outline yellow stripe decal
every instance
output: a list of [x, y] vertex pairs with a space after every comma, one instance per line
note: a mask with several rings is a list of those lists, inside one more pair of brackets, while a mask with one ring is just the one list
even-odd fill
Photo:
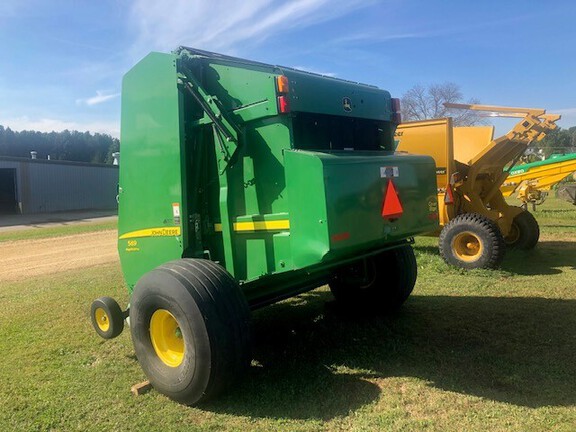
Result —
[[[240, 232], [253, 231], [265, 231], [290, 230], [290, 220], [276, 220], [274, 221], [260, 221], [238, 222], [234, 223], [233, 226], [234, 231]], [[222, 224], [217, 223], [215, 226], [215, 232], [222, 232]]]
[[180, 227], [159, 227], [157, 228], [152, 228], [134, 231], [121, 235], [118, 239], [126, 239], [148, 237], [167, 237], [180, 236], [181, 232]]

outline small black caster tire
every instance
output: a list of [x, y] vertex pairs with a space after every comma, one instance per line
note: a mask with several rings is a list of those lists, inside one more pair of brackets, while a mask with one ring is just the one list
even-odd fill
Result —
[[94, 328], [98, 335], [105, 339], [112, 339], [120, 335], [124, 328], [124, 315], [118, 303], [112, 297], [101, 297], [95, 300], [94, 300], [91, 306], [91, 320]]

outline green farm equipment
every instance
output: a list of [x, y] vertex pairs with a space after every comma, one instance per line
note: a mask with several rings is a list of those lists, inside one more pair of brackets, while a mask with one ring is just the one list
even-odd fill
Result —
[[434, 161], [431, 157], [395, 153], [393, 137], [399, 118], [399, 103], [387, 92], [372, 86], [182, 47], [171, 54], [151, 53], [126, 74], [123, 81], [118, 246], [123, 273], [130, 292], [130, 304], [126, 312], [110, 297], [102, 297], [92, 304], [92, 321], [97, 332], [106, 339], [119, 335], [128, 317], [135, 353], [151, 384], [162, 393], [184, 404], [195, 404], [220, 392], [250, 363], [250, 311], [328, 283], [337, 302], [346, 307], [365, 305], [384, 312], [396, 309], [408, 298], [416, 281], [417, 267], [411, 244], [414, 235], [438, 228]]
[[576, 173], [576, 153], [562, 155], [553, 155], [547, 159], [516, 166], [511, 170], [509, 175], [504, 184], [500, 188], [504, 197], [508, 197], [517, 191], [517, 198], [523, 202], [523, 207], [526, 208], [530, 202], [534, 211], [537, 205], [542, 204], [545, 200], [549, 191], [556, 185], [566, 178]]

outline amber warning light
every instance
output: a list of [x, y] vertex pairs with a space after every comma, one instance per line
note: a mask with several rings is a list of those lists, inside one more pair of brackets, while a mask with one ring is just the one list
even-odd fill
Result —
[[289, 91], [289, 81], [287, 77], [283, 75], [281, 75], [276, 77], [277, 88], [277, 92], [280, 93], [287, 94]]
[[290, 113], [289, 97], [288, 92], [289, 94], [289, 81], [287, 77], [282, 75], [276, 77], [276, 86], [278, 97], [277, 96], [278, 109], [279, 113]]

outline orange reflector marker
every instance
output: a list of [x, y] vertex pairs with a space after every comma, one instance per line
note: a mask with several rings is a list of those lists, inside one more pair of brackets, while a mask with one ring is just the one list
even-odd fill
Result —
[[452, 187], [449, 183], [446, 188], [446, 190], [444, 198], [444, 203], [445, 205], [449, 205], [454, 204], [454, 197]]
[[396, 219], [400, 217], [403, 213], [403, 208], [400, 201], [397, 191], [391, 178], [388, 182], [383, 204], [382, 210], [381, 214], [383, 218], [390, 220]]
[[289, 113], [290, 111], [289, 102], [288, 97], [283, 95], [278, 97], [278, 109], [280, 113]]
[[289, 81], [287, 77], [283, 75], [281, 75], [276, 77], [277, 88], [277, 92], [280, 93], [288, 93], [289, 91]]

